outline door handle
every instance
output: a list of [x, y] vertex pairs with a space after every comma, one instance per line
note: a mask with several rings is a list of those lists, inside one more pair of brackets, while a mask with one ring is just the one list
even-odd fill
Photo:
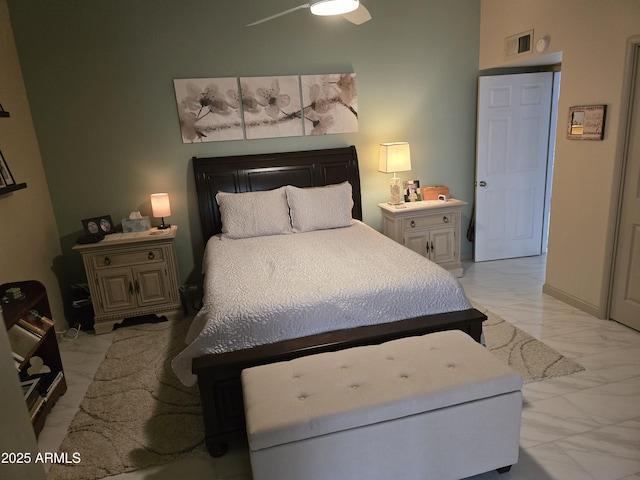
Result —
[[480, 187], [486, 187], [487, 185], [488, 184], [484, 181], [480, 181], [479, 184]]

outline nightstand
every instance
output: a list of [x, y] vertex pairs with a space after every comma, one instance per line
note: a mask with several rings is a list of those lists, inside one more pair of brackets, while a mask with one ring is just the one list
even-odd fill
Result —
[[99, 243], [76, 245], [72, 249], [78, 250], [82, 257], [92, 299], [95, 316], [95, 334], [107, 333], [126, 318], [158, 313], [173, 312], [178, 313], [183, 311], [179, 295], [178, 268], [175, 246], [176, 224], [165, 230], [153, 229], [145, 232], [109, 234]]
[[435, 200], [403, 203], [400, 207], [384, 203], [378, 204], [383, 216], [383, 233], [387, 236], [435, 262], [460, 277], [463, 273], [460, 255], [461, 210], [468, 203], [457, 199], [449, 199], [445, 201]]

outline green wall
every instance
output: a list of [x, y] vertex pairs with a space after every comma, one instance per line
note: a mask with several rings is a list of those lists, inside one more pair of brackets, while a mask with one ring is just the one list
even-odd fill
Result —
[[[420, 179], [423, 185], [448, 184], [453, 195], [472, 204], [475, 149], [475, 111], [479, 48], [480, 0], [365, 0], [374, 20], [357, 27], [340, 18], [318, 18], [303, 10], [250, 29], [243, 25], [295, 5], [297, 0], [250, 1], [241, 0], [8, 0], [11, 21], [60, 236], [69, 282], [84, 281], [80, 257], [70, 249], [82, 230], [81, 219], [109, 213], [117, 224], [134, 209], [150, 214], [149, 193], [167, 191], [170, 195], [173, 215], [166, 220], [180, 226], [177, 243], [182, 281], [198, 281], [203, 250], [190, 157], [285, 151], [355, 145], [359, 152], [365, 222], [379, 229], [382, 221], [376, 204], [387, 199], [387, 176], [377, 172], [377, 145], [382, 142], [406, 140], [411, 143], [413, 171], [399, 176]], [[182, 144], [172, 79], [183, 78], [337, 73], [355, 71], [358, 82], [359, 131], [352, 134], [190, 144]], [[463, 234], [471, 212], [471, 204], [464, 211]], [[463, 252], [470, 252], [471, 246], [463, 239]]]

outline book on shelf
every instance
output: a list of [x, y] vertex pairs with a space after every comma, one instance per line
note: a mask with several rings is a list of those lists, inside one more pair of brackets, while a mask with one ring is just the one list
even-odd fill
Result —
[[34, 404], [29, 408], [31, 422], [33, 423], [37, 415], [43, 407], [46, 402], [46, 398], [41, 396], [38, 396]]
[[51, 393], [57, 386], [63, 378], [63, 371], [58, 371], [56, 372], [51, 372], [40, 374], [36, 374], [31, 378], [38, 378], [40, 381], [37, 388], [40, 395], [48, 398]]
[[41, 338], [44, 334], [45, 332], [41, 330], [37, 327], [31, 324], [25, 320], [23, 319], [19, 319], [17, 323], [18, 325], [36, 335]]
[[38, 389], [38, 386], [40, 382], [40, 378], [31, 378], [21, 382], [22, 390], [25, 401], [30, 409], [36, 401], [41, 395]]
[[38, 335], [43, 336], [49, 328], [54, 325], [54, 321], [45, 316], [41, 314], [36, 310], [32, 309], [29, 314], [19, 320], [18, 323], [25, 328], [29, 329], [33, 332]]
[[17, 323], [8, 330], [9, 339], [14, 357], [16, 359], [22, 358], [21, 362], [23, 361], [40, 341], [41, 337]]

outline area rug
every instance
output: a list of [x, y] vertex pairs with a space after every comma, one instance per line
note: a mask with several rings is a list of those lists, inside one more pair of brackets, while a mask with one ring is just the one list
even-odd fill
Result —
[[525, 384], [559, 376], [564, 376], [585, 370], [582, 366], [564, 356], [541, 341], [535, 338], [493, 313], [475, 305], [476, 308], [486, 314], [488, 318], [483, 324], [483, 330], [486, 346], [494, 355], [509, 365], [521, 375]]
[[73, 453], [79, 454], [80, 462], [76, 464], [52, 465], [48, 473], [48, 479], [92, 480], [175, 461], [195, 454], [207, 455], [204, 443], [204, 429], [198, 387], [185, 387], [174, 375], [169, 361], [184, 348], [184, 339], [192, 317], [183, 320], [131, 326], [117, 330], [103, 362], [98, 369], [60, 447], [59, 452], [66, 452], [71, 459]]
[[[118, 330], [104, 360], [97, 372], [59, 450], [68, 454], [70, 458], [77, 452], [82, 460], [77, 464], [53, 465], [48, 474], [49, 480], [91, 480], [171, 462], [196, 455], [207, 455], [203, 439], [204, 431], [197, 387], [189, 388], [183, 386], [174, 376], [169, 362], [183, 347], [183, 340], [191, 319], [186, 320], [137, 325]], [[480, 308], [489, 317], [484, 326], [485, 341], [489, 350], [519, 372], [527, 382], [574, 373], [583, 369], [579, 365], [492, 313]]]

